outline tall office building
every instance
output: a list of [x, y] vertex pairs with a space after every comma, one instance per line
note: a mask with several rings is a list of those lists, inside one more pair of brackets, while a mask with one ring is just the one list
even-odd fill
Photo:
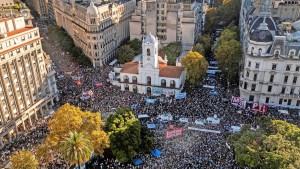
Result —
[[132, 16], [130, 23], [130, 39], [136, 39], [134, 38], [141, 39], [150, 33], [158, 37], [161, 45], [166, 45], [172, 42], [181, 42], [183, 49], [191, 49], [200, 35], [202, 26], [202, 2], [195, 1], [189, 0], [143, 0], [138, 2], [137, 8]]
[[51, 108], [57, 96], [58, 91], [56, 85], [55, 72], [52, 68], [50, 57], [43, 52], [38, 27], [26, 27], [26, 25], [23, 17], [16, 18], [0, 19], [0, 148], [19, 132], [24, 130], [36, 122], [38, 118], [42, 118]]
[[130, 18], [135, 8], [136, 4], [136, 0], [120, 0], [117, 2], [98, 0], [83, 1], [67, 0], [63, 1], [59, 0], [55, 0], [54, 7], [57, 26], [62, 26], [74, 40], [75, 45], [80, 47], [84, 53], [92, 62], [94, 67], [99, 67], [113, 59], [116, 48], [130, 36], [129, 25]]

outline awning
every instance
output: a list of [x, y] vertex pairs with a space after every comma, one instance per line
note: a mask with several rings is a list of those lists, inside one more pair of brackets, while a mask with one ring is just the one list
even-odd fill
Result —
[[143, 162], [141, 158], [135, 158], [137, 159], [133, 159], [134, 166], [135, 164], [136, 166], [142, 164]]
[[161, 155], [163, 153], [157, 149], [156, 149], [152, 151], [151, 154], [156, 157]]

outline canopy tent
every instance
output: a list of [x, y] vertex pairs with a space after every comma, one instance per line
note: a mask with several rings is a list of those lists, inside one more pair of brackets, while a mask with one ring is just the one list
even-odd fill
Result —
[[203, 120], [197, 120], [196, 119], [195, 124], [200, 125], [204, 125], [204, 124]]
[[148, 129], [152, 129], [156, 128], [156, 125], [153, 123], [148, 123], [147, 125]]
[[241, 128], [240, 126], [231, 126], [230, 128], [230, 132], [234, 132], [232, 133], [238, 132], [242, 129]]
[[141, 158], [135, 158], [137, 159], [133, 159], [133, 162], [135, 166], [142, 164], [143, 162]]
[[160, 156], [162, 153], [162, 152], [157, 149], [156, 149], [152, 151], [151, 154], [156, 157]]
[[208, 117], [206, 120], [207, 123], [210, 124], [220, 124], [220, 119], [216, 117]]
[[151, 117], [147, 114], [140, 114], [139, 113], [138, 118], [148, 118]]

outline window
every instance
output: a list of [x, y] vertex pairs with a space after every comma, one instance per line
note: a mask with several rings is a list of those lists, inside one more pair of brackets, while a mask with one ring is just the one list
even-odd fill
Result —
[[296, 67], [295, 71], [299, 71], [300, 70], [300, 66], [296, 66]]
[[286, 71], [290, 71], [291, 67], [291, 65], [287, 65], [286, 67]]
[[256, 81], [257, 79], [257, 74], [254, 74], [253, 81]]
[[276, 70], [277, 64], [272, 64], [272, 70]]
[[271, 75], [270, 78], [270, 82], [273, 82], [274, 78], [274, 75]]
[[282, 104], [283, 100], [281, 97], [279, 100], [279, 104]]
[[256, 87], [256, 84], [252, 84], [251, 87], [251, 91], [255, 91]]
[[248, 65], [248, 67], [251, 67], [251, 62], [249, 60]]
[[147, 56], [150, 56], [150, 49], [148, 47], [147, 52]]
[[288, 81], [288, 76], [285, 76], [284, 79], [284, 83], [287, 83]]
[[295, 88], [296, 87], [291, 87], [290, 93], [291, 95], [294, 94]]
[[296, 84], [297, 82], [297, 76], [294, 76], [293, 80], [293, 84]]
[[252, 95], [249, 96], [249, 101], [254, 101], [254, 96]]
[[175, 84], [176, 84], [174, 80], [171, 80], [170, 83], [170, 88], [175, 88]]
[[271, 92], [272, 90], [272, 86], [268, 86], [268, 92]]
[[281, 92], [281, 94], [284, 94], [286, 89], [285, 85], [284, 87], [283, 85]]
[[247, 82], [245, 82], [244, 85], [244, 89], [247, 89]]
[[258, 69], [259, 69], [260, 63], [256, 63], [255, 68]]
[[292, 99], [288, 99], [288, 101], [287, 105], [291, 105], [291, 103]]
[[249, 71], [246, 72], [246, 77], [249, 77]]
[[265, 103], [269, 103], [269, 97], [266, 97]]
[[279, 53], [279, 51], [275, 51], [275, 57], [278, 57]]
[[297, 100], [296, 106], [300, 106], [300, 100]]

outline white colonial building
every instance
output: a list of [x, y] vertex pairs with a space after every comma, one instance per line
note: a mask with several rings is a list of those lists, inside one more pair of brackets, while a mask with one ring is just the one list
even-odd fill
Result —
[[184, 67], [178, 66], [171, 66], [167, 65], [167, 59], [166, 55], [164, 60], [158, 54], [158, 39], [153, 36], [154, 35], [149, 34], [143, 39], [142, 48], [142, 55], [141, 60], [125, 63], [120, 70], [119, 81], [118, 85], [120, 85], [122, 91], [127, 90], [143, 94], [147, 94], [160, 95], [160, 94], [171, 95], [181, 91], [184, 85], [186, 72]]
[[[300, 44], [300, 39], [299, 32], [293, 31], [294, 29], [289, 27], [290, 25], [284, 25], [279, 28], [277, 23], [280, 23], [280, 19], [275, 21], [271, 14], [269, 1], [265, 1], [261, 11], [256, 17], [251, 13], [252, 9], [244, 2], [241, 13], [241, 40], [243, 43], [244, 54], [242, 71], [240, 75], [240, 96], [250, 102], [257, 102], [270, 105], [276, 105], [285, 107], [298, 108], [300, 107]], [[252, 8], [256, 8], [253, 5]]]

